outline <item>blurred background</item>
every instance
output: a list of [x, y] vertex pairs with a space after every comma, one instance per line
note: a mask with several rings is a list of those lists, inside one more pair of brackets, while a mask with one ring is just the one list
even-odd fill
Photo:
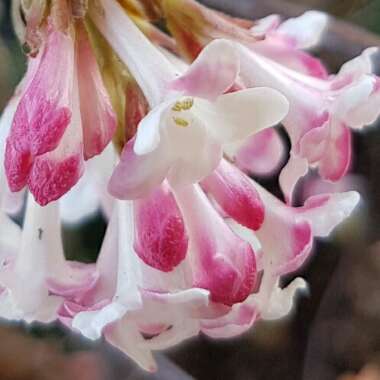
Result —
[[[57, 325], [47, 327], [0, 322], [0, 380], [108, 380], [171, 379], [288, 380], [380, 380], [380, 128], [369, 128], [364, 133], [355, 135], [354, 144], [355, 154], [351, 174], [342, 186], [346, 189], [359, 189], [364, 199], [353, 217], [328, 240], [315, 243], [314, 255], [302, 272], [293, 275], [304, 276], [310, 285], [309, 295], [299, 298], [293, 314], [287, 319], [277, 322], [260, 322], [247, 335], [228, 341], [214, 341], [202, 336], [165, 353], [157, 356], [161, 370], [155, 375], [145, 374], [119, 352], [103, 342], [91, 343]], [[330, 27], [328, 38], [323, 42], [315, 53], [323, 58], [332, 72], [367, 46], [380, 46], [380, 0], [300, 0], [296, 1], [268, 0], [203, 0], [207, 4], [235, 15], [255, 19], [275, 12], [287, 17], [299, 15], [308, 8], [321, 9], [337, 17]], [[0, 0], [0, 111], [4, 106], [23, 73], [25, 64], [21, 50], [13, 33], [9, 15], [9, 0]], [[83, 226], [64, 229], [65, 249], [68, 257], [88, 261], [95, 260], [105, 229], [105, 224], [100, 216]], [[301, 186], [298, 195], [300, 200], [322, 186], [314, 177], [308, 177]], [[276, 191], [276, 183], [259, 180], [266, 186]]]

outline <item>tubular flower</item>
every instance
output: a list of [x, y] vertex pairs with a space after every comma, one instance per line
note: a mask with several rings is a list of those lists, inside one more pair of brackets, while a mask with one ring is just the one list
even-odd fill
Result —
[[56, 27], [51, 16], [42, 31], [44, 39], [36, 58], [30, 57], [26, 76], [21, 85], [19, 100], [6, 145], [5, 166], [9, 186], [12, 191], [19, 191], [27, 185], [39, 204], [44, 205], [59, 198], [73, 187], [82, 175], [84, 168], [84, 159], [88, 159], [100, 153], [111, 140], [116, 126], [116, 120], [84, 27], [80, 21], [63, 31]]
[[[58, 307], [64, 300], [55, 296], [52, 292], [55, 283], [62, 281], [67, 289], [66, 296], [71, 293], [77, 294], [91, 288], [96, 280], [96, 275], [91, 266], [72, 262], [67, 262], [64, 257], [61, 237], [58, 204], [52, 204], [44, 208], [41, 207], [29, 196], [24, 224], [22, 231], [3, 214], [1, 222], [1, 234], [11, 233], [9, 237], [1, 239], [9, 241], [12, 237], [14, 243], [7, 247], [2, 246], [1, 258], [2, 262], [0, 276], [1, 293], [0, 312], [1, 317], [8, 319], [22, 319], [28, 322], [38, 321], [49, 322], [56, 319]], [[25, 283], [28, 283], [28, 292], [25, 292]]]
[[247, 87], [267, 85], [272, 86], [285, 94], [290, 103], [290, 110], [283, 123], [288, 133], [292, 143], [291, 157], [280, 178], [281, 184], [287, 199], [291, 201], [292, 192], [299, 177], [307, 173], [309, 164], [318, 167], [320, 175], [325, 179], [335, 181], [344, 176], [349, 168], [351, 159], [351, 129], [358, 130], [375, 122], [379, 114], [379, 78], [372, 74], [370, 55], [377, 49], [371, 48], [367, 50], [360, 56], [345, 64], [337, 75], [330, 76], [327, 80], [308, 76], [289, 69], [252, 52], [240, 45], [241, 57], [242, 55], [240, 76]]
[[[297, 293], [308, 286], [302, 277], [296, 277], [284, 288], [283, 277], [298, 273], [313, 253], [315, 239], [328, 237], [338, 225], [349, 217], [360, 200], [358, 192], [331, 192], [307, 198], [301, 207], [292, 206], [292, 193], [299, 178], [315, 167], [324, 179], [335, 181], [345, 177], [351, 158], [351, 132], [373, 123], [379, 115], [379, 78], [372, 74], [373, 47], [343, 66], [337, 74], [329, 75], [322, 62], [304, 50], [316, 45], [323, 36], [328, 17], [316, 11], [282, 22], [276, 14], [257, 21], [234, 18], [189, 0], [53, 0], [16, 1], [14, 15], [18, 35], [28, 55], [27, 72], [0, 118], [0, 264], [0, 318], [47, 322], [57, 320], [91, 340], [102, 337], [150, 372], [157, 368], [153, 351], [166, 349], [200, 333], [215, 338], [234, 337], [247, 331], [256, 321], [282, 318], [291, 311]], [[108, 227], [95, 263], [81, 263], [65, 259], [60, 225], [83, 223], [101, 209]], [[279, 178], [286, 202], [277, 198], [248, 175], [274, 176], [288, 157], [285, 134], [292, 142], [289, 158]], [[8, 215], [21, 213], [26, 199], [24, 223], [16, 224]], [[165, 21], [169, 32], [157, 30], [157, 21]], [[284, 130], [275, 129], [282, 122]]]
[[[111, 180], [110, 187], [111, 193], [121, 199], [131, 199], [146, 195], [166, 178], [174, 185], [194, 183], [207, 176], [218, 164], [221, 158], [223, 145], [235, 141], [239, 141], [255, 132], [278, 123], [287, 113], [287, 101], [278, 93], [266, 88], [252, 89], [225, 94], [235, 83], [239, 70], [239, 59], [234, 48], [227, 42], [216, 41], [207, 47], [184, 75], [180, 76], [176, 67], [149, 42], [137, 28], [114, 0], [102, 0], [104, 12], [93, 13], [94, 22], [125, 63], [138, 82], [152, 109], [139, 124], [135, 140], [130, 142], [125, 148], [120, 163]], [[117, 32], [124, 26], [125, 36]], [[133, 47], [139, 44], [145, 48], [137, 50]], [[269, 101], [272, 109], [264, 107]]]
[[[338, 181], [348, 171], [351, 160], [351, 135], [350, 128], [359, 129], [373, 123], [379, 115], [378, 78], [372, 74], [371, 56], [377, 49], [369, 48], [359, 57], [345, 64], [338, 74], [329, 76], [321, 62], [301, 50], [309, 48], [317, 44], [321, 37], [328, 22], [327, 16], [319, 12], [310, 11], [299, 17], [281, 23], [278, 16], [273, 15], [259, 21], [250, 29], [253, 39], [242, 38], [237, 41], [235, 31], [237, 24], [230, 20], [230, 29], [222, 28], [218, 20], [220, 15], [191, 0], [176, 2], [168, 0], [161, 3], [168, 15], [168, 26], [180, 42], [181, 48], [194, 58], [200, 53], [193, 50], [194, 42], [202, 47], [215, 38], [222, 37], [239, 43], [241, 54], [240, 78], [244, 87], [265, 86], [279, 90], [290, 102], [290, 110], [283, 122], [292, 142], [291, 158], [283, 171], [280, 180], [286, 199], [291, 202], [293, 190], [299, 178], [307, 173], [309, 166], [318, 167], [321, 175], [325, 180]], [[186, 22], [177, 23], [181, 17], [197, 26], [183, 31]], [[260, 149], [252, 138], [251, 150], [253, 154]], [[245, 159], [249, 151], [247, 142], [241, 153]], [[276, 162], [273, 158], [271, 168], [275, 169], [281, 157]], [[211, 19], [219, 26], [210, 30]], [[242, 33], [247, 34], [247, 27], [240, 27]], [[239, 150], [232, 155], [239, 161]], [[271, 163], [266, 157], [261, 151], [265, 163]], [[246, 168], [242, 167], [255, 173], [255, 168]]]

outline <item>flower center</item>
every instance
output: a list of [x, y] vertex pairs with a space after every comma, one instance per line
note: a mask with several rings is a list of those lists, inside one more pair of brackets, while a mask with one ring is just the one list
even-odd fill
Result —
[[[193, 107], [194, 103], [194, 99], [192, 98], [186, 98], [184, 99], [176, 102], [172, 108], [172, 111], [179, 113], [188, 111]], [[177, 127], [187, 127], [191, 124], [190, 123], [186, 118], [177, 116], [173, 116], [173, 120]]]

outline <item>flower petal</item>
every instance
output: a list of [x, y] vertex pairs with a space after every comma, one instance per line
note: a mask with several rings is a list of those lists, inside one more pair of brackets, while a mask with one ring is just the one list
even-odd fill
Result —
[[273, 174], [281, 164], [284, 159], [285, 153], [285, 148], [283, 140], [274, 128], [268, 128], [248, 138], [246, 142], [240, 148], [236, 154], [235, 159], [236, 165], [242, 170], [248, 174], [260, 176], [267, 176]]
[[254, 25], [250, 30], [253, 34], [258, 36], [259, 37], [265, 36], [267, 33], [277, 29], [281, 22], [281, 19], [279, 15], [275, 14], [273, 14], [260, 19], [256, 20]]
[[80, 105], [84, 144], [84, 155], [86, 160], [101, 153], [111, 140], [116, 129], [117, 119], [112, 107], [110, 99], [102, 80], [100, 72], [83, 24], [77, 23], [76, 34], [76, 45], [78, 77], [80, 97]]
[[265, 210], [259, 195], [248, 177], [224, 159], [221, 163], [214, 173], [202, 181], [202, 188], [206, 190], [212, 196], [227, 215], [246, 227], [256, 230], [263, 224]]
[[220, 96], [214, 103], [205, 103], [199, 102], [195, 103], [196, 112], [198, 116], [206, 125], [216, 140], [226, 143], [242, 140], [256, 132], [272, 126], [280, 122], [286, 115], [288, 111], [288, 102], [285, 97], [278, 92], [268, 88], [252, 88], [231, 93]]
[[36, 201], [41, 205], [45, 205], [52, 201], [56, 200], [66, 193], [78, 182], [84, 171], [83, 146], [83, 139], [79, 106], [79, 98], [78, 87], [77, 84], [74, 88], [72, 115], [71, 121], [69, 125], [66, 129], [58, 147], [52, 151], [36, 157], [28, 177], [28, 187], [35, 197]]
[[239, 72], [240, 64], [239, 55], [234, 45], [227, 40], [220, 39], [213, 41], [205, 47], [197, 58], [188, 69], [186, 73], [171, 83], [170, 87], [174, 90], [180, 91], [188, 95], [207, 99], [212, 101], [232, 87], [236, 79]]
[[111, 195], [119, 199], [135, 199], [148, 196], [152, 190], [161, 184], [168, 173], [169, 167], [169, 162], [167, 161], [166, 154], [160, 154], [160, 149], [149, 154], [141, 156], [135, 154], [133, 148], [134, 144], [134, 140], [130, 140], [125, 146], [121, 156], [121, 160], [115, 169], [111, 177], [108, 188]]
[[297, 48], [303, 49], [307, 49], [317, 45], [319, 41], [323, 38], [323, 33], [328, 25], [329, 19], [327, 14], [317, 11], [308, 11], [298, 17], [289, 19], [283, 22], [278, 28], [276, 32], [289, 38], [296, 44]]
[[331, 128], [330, 136], [327, 142], [328, 145], [325, 153], [319, 163], [319, 172], [322, 178], [331, 181], [337, 181], [345, 175], [349, 169], [351, 162], [352, 147], [351, 144], [351, 130], [341, 123], [335, 123]]
[[297, 211], [311, 223], [314, 236], [323, 237], [329, 236], [333, 229], [349, 217], [352, 212], [358, 204], [360, 200], [360, 195], [354, 191], [349, 191], [351, 192], [318, 195], [308, 198], [303, 207], [297, 209]]
[[138, 155], [145, 155], [154, 151], [159, 146], [160, 140], [160, 127], [163, 118], [169, 107], [173, 104], [173, 100], [169, 100], [160, 104], [160, 105], [150, 111], [141, 121], [138, 126], [136, 138], [134, 146], [134, 152]]
[[111, 326], [106, 329], [105, 336], [108, 342], [119, 349], [140, 365], [140, 367], [149, 372], [155, 372], [157, 369], [157, 365], [152, 354], [148, 348], [140, 346], [144, 339], [141, 334], [137, 329], [136, 324], [130, 323], [127, 318], [126, 321], [120, 321]]
[[213, 301], [230, 305], [244, 300], [250, 293], [256, 281], [256, 267], [255, 256], [250, 246], [235, 235], [212, 207], [205, 195], [197, 185], [190, 186], [174, 190], [174, 192], [183, 216], [190, 241], [190, 248], [189, 255], [193, 265], [192, 269], [195, 286], [209, 290]]
[[296, 213], [293, 208], [284, 204], [263, 188], [256, 183], [256, 187], [264, 203], [266, 213], [263, 225], [256, 233], [263, 250], [264, 270], [275, 275], [280, 275], [294, 271], [302, 265], [309, 255], [312, 247], [312, 232], [310, 224], [307, 219]]
[[148, 198], [137, 200], [135, 208], [136, 228], [136, 238], [134, 247], [140, 258], [147, 264], [158, 270], [165, 272], [170, 272], [176, 267], [185, 259], [188, 246], [188, 241], [183, 220], [174, 198], [167, 186], [161, 186], [151, 194]]
[[72, 102], [71, 93], [73, 84], [74, 64], [74, 49], [72, 37], [50, 28], [44, 50], [41, 56], [38, 68], [23, 95], [18, 106], [13, 122], [11, 131], [7, 141], [6, 162], [6, 171], [10, 187], [14, 191], [19, 191], [25, 186], [30, 168], [34, 157], [54, 150], [57, 146], [70, 122]]
[[277, 284], [272, 290], [269, 302], [267, 303], [267, 307], [261, 311], [261, 315], [263, 319], [268, 320], [276, 320], [284, 317], [289, 314], [293, 307], [295, 297], [298, 292], [303, 290], [304, 291], [308, 289], [307, 283], [301, 278], [296, 278], [286, 287], [282, 289]]
[[293, 194], [297, 184], [300, 178], [304, 177], [308, 172], [309, 168], [307, 159], [298, 156], [293, 153], [291, 153], [290, 157], [288, 162], [281, 172], [279, 179], [280, 185], [285, 197], [285, 199], [288, 204], [292, 204]]
[[90, 11], [92, 20], [108, 42], [126, 65], [138, 83], [152, 108], [160, 104], [162, 101], [169, 83], [175, 79], [177, 73], [175, 68], [143, 34], [132, 21], [119, 3], [115, 0], [100, 0], [100, 7], [91, 7]]

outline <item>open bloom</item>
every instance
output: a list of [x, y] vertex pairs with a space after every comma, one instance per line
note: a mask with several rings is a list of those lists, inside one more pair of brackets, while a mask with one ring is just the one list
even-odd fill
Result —
[[230, 17], [207, 7], [193, 0], [167, 0], [159, 3], [165, 18], [168, 27], [178, 43], [181, 52], [188, 60], [193, 61], [197, 57], [205, 46], [214, 39], [228, 39], [242, 44], [251, 50], [288, 67], [303, 73], [319, 77], [327, 77], [327, 73], [321, 61], [301, 49], [309, 49], [318, 43], [324, 31], [328, 21], [327, 14], [315, 11], [309, 11], [298, 17], [289, 19], [281, 23], [281, 18], [277, 15], [272, 15], [260, 20], [251, 21]]
[[291, 18], [281, 23], [281, 18], [277, 15], [272, 15], [256, 21], [254, 26], [250, 30], [258, 39], [260, 35], [264, 38], [251, 45], [245, 44], [249, 49], [293, 70], [315, 77], [324, 78], [328, 77], [327, 71], [322, 62], [305, 51], [316, 46], [322, 38], [328, 23], [328, 16], [322, 12], [314, 11], [308, 11], [298, 17]]
[[308, 164], [318, 168], [320, 175], [326, 179], [335, 181], [341, 178], [349, 169], [351, 154], [351, 136], [350, 127], [357, 130], [373, 123], [379, 115], [379, 79], [371, 74], [372, 70], [370, 56], [374, 50], [369, 48], [359, 57], [345, 64], [337, 75], [330, 76], [327, 80], [304, 75], [280, 65], [251, 51], [240, 45], [241, 57], [241, 68], [240, 75], [247, 87], [267, 85], [277, 89], [285, 94], [290, 103], [289, 113], [283, 122], [292, 142], [292, 150], [290, 160], [283, 172], [280, 180], [286, 197], [290, 201], [294, 187], [298, 179], [308, 171]]
[[[120, 164], [112, 177], [110, 187], [111, 193], [122, 199], [130, 199], [145, 195], [166, 178], [174, 186], [195, 183], [213, 171], [220, 161], [224, 144], [239, 141], [254, 133], [277, 123], [287, 114], [287, 100], [275, 91], [265, 88], [244, 90], [225, 94], [235, 83], [239, 70], [239, 58], [234, 48], [227, 42], [216, 42], [205, 48], [197, 60], [191, 65], [186, 73], [178, 78], [178, 71], [136, 28], [115, 0], [103, 0], [104, 13], [93, 12], [93, 18], [97, 26], [127, 65], [142, 89], [152, 109], [150, 113], [140, 122], [135, 139], [126, 146], [122, 155]], [[124, 26], [125, 36], [117, 31]], [[134, 49], [134, 44], [141, 44], [140, 50]], [[154, 69], [150, 66], [154, 61]]]
[[[281, 289], [280, 282], [282, 276], [297, 271], [311, 255], [314, 237], [327, 237], [333, 229], [348, 217], [359, 201], [359, 195], [355, 192], [350, 192], [338, 194], [326, 194], [309, 198], [302, 207], [295, 208], [284, 204], [255, 182], [251, 180], [249, 186], [259, 193], [265, 207], [265, 219], [260, 228], [255, 232], [231, 219], [227, 219], [229, 225], [241, 238], [250, 243], [257, 253], [257, 269], [262, 275], [259, 291], [250, 295], [244, 302], [235, 304], [228, 314], [214, 320], [208, 321], [206, 326], [214, 330], [208, 332], [211, 336], [220, 337], [230, 337], [245, 331], [258, 319], [275, 319], [280, 318], [288, 314], [292, 307], [294, 295], [297, 289], [304, 289], [306, 285], [303, 279], [297, 278], [285, 288]], [[219, 182], [219, 177], [237, 176], [238, 171], [226, 162], [222, 162], [216, 171], [206, 181], [206, 188], [212, 198], [215, 194], [210, 185]], [[219, 205], [223, 206], [222, 202], [215, 197]]]
[[[168, 348], [200, 333], [216, 338], [232, 337], [247, 331], [257, 320], [281, 318], [290, 312], [296, 292], [307, 285], [300, 277], [283, 288], [282, 277], [297, 272], [311, 256], [314, 238], [326, 237], [351, 214], [360, 199], [356, 191], [310, 196], [300, 208], [291, 206], [291, 194], [296, 181], [310, 166], [319, 168], [321, 176], [334, 180], [344, 175], [349, 161], [349, 127], [358, 129], [373, 122], [379, 114], [379, 79], [371, 74], [370, 50], [344, 66], [337, 75], [329, 76], [321, 62], [302, 50], [317, 43], [328, 19], [316, 11], [281, 23], [276, 15], [254, 23], [215, 12], [191, 0], [144, 1], [140, 0], [52, 1], [39, 0], [25, 3], [25, 40], [31, 51], [26, 74], [0, 119], [0, 156], [6, 164], [0, 167], [0, 316], [9, 319], [47, 322], [57, 319], [90, 339], [104, 338], [151, 372], [157, 368], [152, 351]], [[66, 261], [61, 240], [61, 221], [78, 222], [98, 209], [100, 204], [109, 223], [99, 256], [93, 265]], [[282, 120], [292, 143], [291, 158], [280, 180], [287, 198], [285, 204], [244, 173], [271, 174], [284, 157], [284, 145], [274, 126]], [[5, 214], [19, 209], [27, 191], [25, 220], [21, 228]], [[148, 23], [163, 15], [176, 42]], [[192, 63], [188, 65], [172, 52], [182, 52]], [[115, 169], [116, 151], [122, 155]], [[107, 145], [113, 137], [114, 147]]]
[[[293, 208], [284, 204], [236, 169], [237, 173], [224, 161], [215, 173], [206, 180], [207, 193], [217, 201], [221, 208], [215, 210], [198, 185], [191, 185], [174, 191], [179, 208], [167, 204], [173, 201], [166, 185], [146, 201], [146, 210], [140, 202], [117, 200], [97, 264], [98, 281], [95, 286], [76, 296], [72, 293], [62, 305], [58, 313], [60, 319], [89, 338], [96, 339], [103, 335], [111, 343], [135, 360], [144, 368], [151, 371], [156, 367], [151, 351], [170, 347], [201, 332], [215, 338], [235, 336], [244, 332], [258, 319], [273, 319], [282, 317], [290, 311], [296, 291], [306, 287], [305, 282], [300, 277], [283, 290], [280, 285], [281, 277], [300, 268], [311, 253], [313, 237], [325, 237], [352, 212], [359, 199], [357, 193], [331, 194], [310, 198], [301, 208]], [[251, 193], [258, 193], [263, 201], [267, 215], [263, 223], [254, 231], [234, 221], [224, 214], [223, 196], [212, 190], [214, 180], [220, 184], [220, 178], [237, 177], [240, 173], [244, 184], [252, 188]], [[178, 231], [169, 230], [174, 239], [165, 233], [158, 235], [159, 228], [152, 230], [151, 225], [169, 226], [168, 219], [156, 219], [165, 208], [174, 219], [170, 225]], [[56, 295], [65, 294], [65, 286], [56, 288]], [[168, 267], [167, 263], [170, 258], [181, 258]], [[142, 224], [141, 219], [150, 216], [153, 221]], [[168, 248], [174, 254], [167, 256]], [[150, 253], [149, 258], [140, 252]]]
[[[180, 44], [182, 50], [194, 59], [205, 45], [216, 38], [225, 38], [237, 43], [240, 48], [241, 56], [240, 79], [238, 83], [244, 87], [266, 86], [279, 90], [290, 101], [290, 110], [283, 123], [291, 139], [292, 149], [290, 160], [282, 174], [280, 180], [286, 199], [291, 202], [293, 189], [299, 178], [307, 173], [309, 166], [318, 167], [322, 178], [333, 181], [339, 180], [348, 170], [351, 160], [351, 135], [350, 128], [359, 129], [374, 122], [379, 114], [378, 78], [372, 75], [371, 55], [375, 49], [368, 49], [359, 57], [344, 65], [338, 74], [329, 76], [321, 62], [302, 50], [310, 48], [318, 43], [328, 23], [328, 17], [323, 13], [311, 11], [300, 16], [281, 23], [279, 16], [273, 15], [258, 21], [250, 27], [233, 19], [224, 18], [218, 13], [199, 4], [192, 0], [181, 0], [180, 2], [166, 1], [161, 4], [167, 15], [169, 28]], [[253, 154], [259, 153], [259, 157], [265, 168], [276, 169], [283, 155], [271, 156], [272, 150], [260, 148], [265, 136], [269, 145], [281, 147], [275, 132], [270, 135], [263, 132], [263, 139], [242, 142], [241, 150], [229, 151], [245, 171], [260, 174], [260, 166], [249, 168], [249, 163]], [[192, 28], [185, 29], [186, 22], [191, 22]], [[182, 18], [183, 23], [178, 22]]]

